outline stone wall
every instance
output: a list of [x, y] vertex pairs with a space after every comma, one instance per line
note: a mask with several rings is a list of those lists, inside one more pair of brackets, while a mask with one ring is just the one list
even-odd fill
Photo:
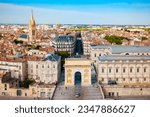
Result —
[[143, 87], [145, 88], [137, 87], [130, 87], [116, 86], [110, 86], [106, 85], [108, 86], [101, 86], [104, 88], [102, 88], [104, 92], [106, 98], [107, 97], [111, 97], [126, 96], [148, 96], [149, 95], [150, 97], [150, 87]]

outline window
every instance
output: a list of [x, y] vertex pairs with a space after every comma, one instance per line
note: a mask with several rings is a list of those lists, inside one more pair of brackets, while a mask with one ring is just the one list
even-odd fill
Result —
[[146, 81], [146, 78], [144, 78], [144, 81]]
[[118, 81], [118, 78], [116, 78], [116, 81]]
[[44, 65], [42, 65], [42, 68], [44, 68]]
[[50, 68], [49, 64], [47, 67], [48, 68]]
[[130, 78], [130, 81], [132, 81], [132, 78]]
[[123, 78], [123, 81], [125, 81], [125, 78]]
[[104, 78], [102, 78], [102, 81], [104, 81]]
[[114, 92], [108, 92], [108, 96], [111, 96], [109, 97], [114, 96]]
[[102, 68], [102, 73], [104, 73], [104, 68]]
[[111, 92], [108, 92], [108, 96], [111, 96]]
[[96, 53], [94, 55], [96, 58]]
[[109, 73], [111, 73], [111, 68], [109, 68]]
[[53, 65], [53, 68], [55, 68], [55, 65]]
[[130, 68], [130, 72], [132, 73], [132, 68]]
[[38, 65], [36, 65], [36, 69], [38, 69]]
[[36, 70], [36, 75], [38, 75], [38, 70]]
[[116, 68], [116, 73], [118, 73], [118, 68]]
[[144, 74], [146, 72], [146, 68], [144, 68]]
[[31, 69], [31, 73], [33, 73], [33, 69]]
[[137, 68], [137, 72], [139, 73], [139, 68]]
[[7, 90], [7, 84], [5, 84], [5, 90]]
[[7, 87], [7, 84], [5, 84], [5, 87]]
[[123, 73], [125, 73], [125, 68], [123, 68]]

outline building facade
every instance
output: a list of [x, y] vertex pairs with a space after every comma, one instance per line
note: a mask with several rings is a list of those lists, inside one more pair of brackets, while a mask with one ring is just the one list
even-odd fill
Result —
[[103, 84], [108, 84], [111, 82], [115, 82], [118, 84], [131, 84], [146, 83], [150, 83], [150, 58], [149, 54], [148, 56], [143, 55], [143, 56], [128, 55], [122, 56], [124, 55], [106, 55], [104, 56], [99, 56], [97, 60], [97, 70], [98, 80]]
[[36, 61], [28, 61], [28, 78], [31, 79], [35, 79], [36, 82], [50, 83], [54, 83], [58, 82], [58, 80], [60, 76], [60, 64], [61, 58], [59, 56], [52, 54], [47, 55], [44, 59], [43, 59], [39, 61], [38, 60]]
[[20, 81], [24, 81], [24, 80], [27, 76], [27, 62], [23, 60], [19, 60], [15, 59], [11, 60], [13, 59], [9, 60], [5, 59], [4, 60], [0, 60], [0, 70], [4, 70], [9, 72], [10, 71], [11, 72], [11, 76], [12, 78], [16, 78], [20, 80]]
[[75, 37], [70, 35], [63, 35], [65, 36], [61, 36], [55, 37], [52, 41], [52, 45], [55, 49], [55, 52], [69, 52], [70, 54], [74, 53], [75, 49], [76, 41]]

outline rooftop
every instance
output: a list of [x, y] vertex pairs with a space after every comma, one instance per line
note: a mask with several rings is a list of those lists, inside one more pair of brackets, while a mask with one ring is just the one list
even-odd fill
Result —
[[150, 56], [146, 56], [142, 55], [143, 56], [128, 55], [119, 55], [121, 56], [115, 55], [103, 55], [105, 56], [100, 56], [97, 58], [101, 61], [106, 61], [119, 60], [150, 60]]
[[21, 34], [19, 38], [26, 39], [28, 39], [28, 35], [26, 34]]
[[63, 36], [59, 36], [54, 38], [54, 42], [74, 42], [75, 40], [74, 36], [69, 35], [65, 35]]
[[129, 46], [115, 45], [108, 46], [104, 45], [99, 45], [97, 46], [92, 46], [93, 49], [108, 49], [113, 53], [120, 53], [135, 52], [140, 52], [138, 53], [143, 52], [150, 52], [150, 47], [146, 46]]
[[0, 61], [13, 62], [25, 62], [26, 60], [27, 59], [19, 58], [12, 58], [0, 57]]
[[60, 56], [53, 54], [49, 54], [46, 56], [47, 57], [42, 60], [43, 61], [58, 61], [60, 57]]

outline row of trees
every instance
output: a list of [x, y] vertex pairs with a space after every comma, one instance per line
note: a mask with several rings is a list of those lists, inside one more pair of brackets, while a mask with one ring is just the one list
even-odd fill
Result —
[[38, 45], [27, 45], [28, 49], [29, 50], [33, 49], [37, 49], [37, 50], [42, 46]]
[[106, 38], [105, 39], [112, 44], [113, 43], [118, 45], [122, 44], [122, 40], [127, 39], [125, 40], [130, 40], [126, 37], [119, 36], [113, 35], [109, 35], [111, 36], [108, 35], [104, 37]]
[[144, 30], [147, 31], [150, 35], [150, 28], [148, 28], [146, 29]]
[[79, 27], [77, 28], [71, 28], [68, 30], [75, 31], [102, 31], [108, 29], [104, 27], [102, 28], [93, 28], [83, 27]]
[[23, 44], [23, 42], [24, 41], [20, 40], [15, 39], [14, 42], [16, 44]]

